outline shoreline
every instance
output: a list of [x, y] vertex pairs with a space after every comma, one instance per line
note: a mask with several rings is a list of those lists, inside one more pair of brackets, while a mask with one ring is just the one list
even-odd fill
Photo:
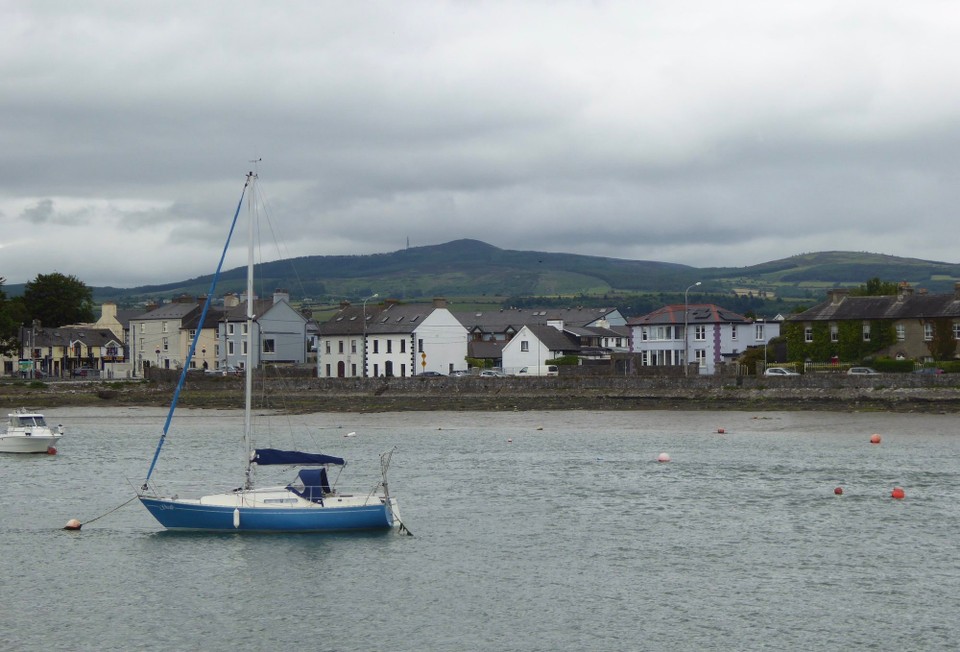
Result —
[[[294, 413], [315, 412], [482, 411], [581, 410], [611, 411], [680, 410], [835, 411], [839, 410], [935, 413], [960, 413], [960, 387], [942, 382], [896, 386], [889, 384], [856, 382], [806, 383], [732, 382], [727, 379], [620, 379], [492, 379], [296, 379], [270, 379], [258, 396], [256, 408]], [[147, 380], [97, 381], [32, 382], [18, 381], [0, 383], [0, 402], [10, 410], [25, 405], [33, 408], [119, 406], [169, 407], [175, 382]], [[189, 379], [181, 390], [178, 406], [191, 408], [243, 408], [242, 380], [236, 378]]]

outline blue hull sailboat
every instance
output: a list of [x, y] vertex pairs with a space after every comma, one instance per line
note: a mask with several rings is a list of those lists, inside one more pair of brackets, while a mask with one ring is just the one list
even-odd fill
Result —
[[[323, 454], [265, 448], [253, 450], [248, 457], [244, 485], [234, 490], [192, 498], [163, 495], [151, 481], [200, 335], [199, 327], [191, 343], [158, 444], [144, 482], [138, 494], [140, 500], [154, 518], [166, 529], [221, 532], [336, 532], [370, 530], [387, 530], [396, 526], [405, 531], [398, 514], [396, 500], [389, 495], [387, 473], [393, 450], [380, 455], [381, 480], [371, 492], [347, 493], [330, 484], [327, 469], [333, 467], [342, 467], [347, 463], [342, 458]], [[253, 333], [253, 262], [254, 186], [258, 176], [251, 171], [248, 175], [199, 323], [204, 323], [245, 196], [250, 212], [247, 287], [247, 333]], [[290, 484], [260, 488], [253, 487], [254, 467], [267, 465], [301, 467], [295, 479]], [[244, 441], [251, 443], [252, 346], [247, 346], [245, 373], [245, 414]]]

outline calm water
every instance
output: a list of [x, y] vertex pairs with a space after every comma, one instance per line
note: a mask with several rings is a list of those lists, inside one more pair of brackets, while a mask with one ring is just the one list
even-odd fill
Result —
[[[0, 456], [0, 565], [1, 571], [0, 650], [498, 650], [955, 650], [960, 640], [960, 454], [956, 416], [822, 413], [589, 412], [340, 414], [273, 418], [269, 425], [277, 434], [292, 424], [322, 450], [349, 459], [344, 477], [372, 489], [377, 471], [377, 452], [398, 445], [390, 478], [404, 520], [416, 536], [206, 535], [165, 533], [137, 502], [90, 522], [131, 498], [146, 471], [162, 425], [162, 409], [58, 410], [46, 414], [69, 429], [57, 456]], [[182, 411], [169, 435], [156, 478], [174, 487], [204, 471], [218, 490], [239, 485], [242, 459], [234, 438], [243, 421], [236, 412]], [[71, 517], [87, 523], [80, 533], [60, 530]], [[907, 490], [903, 502], [888, 497], [896, 484]], [[660, 452], [670, 453], [672, 463], [656, 463]], [[881, 433], [881, 445], [868, 444], [871, 433]]]

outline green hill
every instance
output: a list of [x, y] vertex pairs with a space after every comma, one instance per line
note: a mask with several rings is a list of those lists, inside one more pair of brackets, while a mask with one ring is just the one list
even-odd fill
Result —
[[[385, 254], [346, 256], [311, 256], [265, 263], [257, 267], [258, 293], [265, 297], [278, 287], [288, 290], [293, 301], [323, 311], [345, 299], [356, 302], [373, 294], [408, 301], [421, 301], [443, 296], [460, 308], [491, 304], [618, 305], [634, 314], [682, 299], [684, 289], [697, 281], [703, 282], [690, 296], [706, 297], [731, 309], [744, 311], [760, 306], [767, 312], [783, 312], [800, 303], [809, 305], [822, 299], [827, 289], [834, 287], [855, 287], [875, 277], [885, 281], [905, 281], [934, 293], [951, 292], [960, 275], [960, 265], [862, 252], [837, 251], [802, 254], [747, 267], [699, 268], [680, 264], [532, 251], [504, 250], [476, 240], [464, 239], [437, 245], [409, 248]], [[125, 307], [184, 294], [201, 295], [209, 290], [210, 275], [173, 283], [128, 288], [94, 287], [95, 301], [111, 300]], [[224, 271], [218, 286], [218, 294], [244, 291], [245, 268]], [[22, 293], [22, 285], [5, 287], [8, 297]]]

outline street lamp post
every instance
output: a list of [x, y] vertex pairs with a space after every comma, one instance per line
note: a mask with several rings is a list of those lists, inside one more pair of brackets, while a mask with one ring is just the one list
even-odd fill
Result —
[[689, 351], [688, 318], [688, 293], [691, 288], [702, 285], [698, 280], [697, 282], [687, 287], [684, 293], [684, 366], [685, 376], [689, 376], [689, 360], [688, 355]]
[[363, 317], [363, 328], [362, 351], [362, 377], [367, 378], [367, 353], [366, 330], [367, 328], [366, 313], [365, 307], [368, 300], [377, 298], [379, 294], [375, 292], [374, 294], [364, 299], [362, 303]]

